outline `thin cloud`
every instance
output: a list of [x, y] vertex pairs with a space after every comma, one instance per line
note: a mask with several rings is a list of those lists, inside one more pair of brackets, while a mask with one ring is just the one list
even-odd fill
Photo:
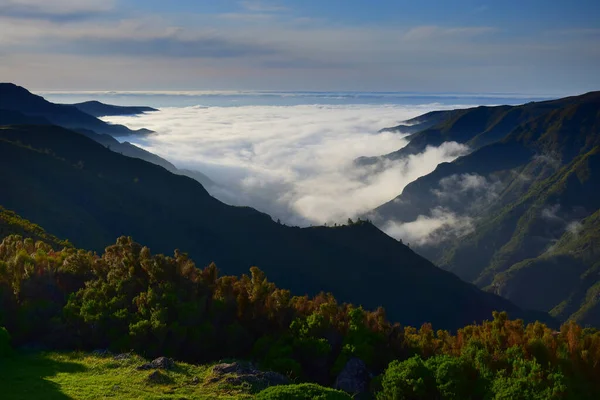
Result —
[[432, 25], [423, 25], [414, 27], [405, 32], [403, 36], [403, 40], [419, 40], [442, 39], [454, 36], [461, 36], [466, 37], [477, 36], [490, 33], [497, 31], [497, 28], [485, 26], [467, 27], [444, 27]]
[[239, 3], [241, 7], [248, 11], [264, 13], [269, 12], [279, 12], [288, 10], [288, 8], [280, 4], [269, 2], [253, 0], [246, 0], [244, 1], [240, 1]]
[[0, 14], [4, 17], [9, 17], [21, 19], [33, 19], [48, 20], [58, 22], [66, 22], [84, 20], [100, 16], [105, 15], [115, 9], [115, 0], [109, 0], [98, 1], [94, 0], [80, 0], [76, 1], [68, 0], [0, 0]]
[[117, 54], [124, 55], [135, 54], [139, 56], [152, 56], [186, 58], [234, 58], [246, 56], [256, 56], [276, 54], [281, 52], [277, 49], [248, 42], [236, 42], [223, 37], [208, 36], [193, 38], [183, 38], [173, 35], [173, 36], [154, 38], [126, 39], [114, 39], [88, 38], [76, 40], [63, 48], [67, 51], [76, 51], [80, 54], [107, 55], [113, 55]]

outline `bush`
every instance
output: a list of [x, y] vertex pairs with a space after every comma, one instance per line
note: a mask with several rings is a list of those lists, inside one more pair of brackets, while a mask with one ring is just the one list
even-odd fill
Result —
[[467, 359], [448, 356], [436, 356], [427, 360], [425, 364], [435, 377], [436, 388], [441, 398], [449, 400], [458, 400], [471, 398], [473, 396], [481, 398], [486, 391], [485, 381], [480, 378], [478, 372]]
[[407, 360], [401, 362], [397, 360], [392, 362], [386, 370], [382, 379], [382, 384], [383, 390], [377, 394], [377, 398], [383, 400], [392, 399], [396, 400], [411, 399], [426, 399], [435, 398], [435, 377], [422, 360], [420, 356], [415, 356]]
[[257, 400], [338, 400], [351, 400], [351, 397], [347, 394], [341, 391], [323, 387], [318, 385], [305, 383], [305, 384], [274, 386], [266, 389], [258, 393], [256, 397]]
[[12, 353], [12, 349], [10, 343], [10, 336], [8, 332], [4, 327], [0, 327], [0, 358], [7, 357], [11, 355]]

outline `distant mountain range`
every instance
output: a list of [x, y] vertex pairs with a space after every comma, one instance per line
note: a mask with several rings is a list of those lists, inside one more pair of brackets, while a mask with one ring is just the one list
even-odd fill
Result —
[[151, 107], [141, 106], [118, 106], [105, 104], [97, 101], [88, 101], [86, 102], [78, 103], [72, 105], [81, 111], [96, 117], [112, 116], [133, 115], [141, 114], [147, 112], [159, 111]]
[[[0, 144], [0, 178], [0, 205], [16, 213], [5, 212], [4, 231], [31, 232], [41, 238], [33, 223], [38, 224], [51, 235], [69, 240], [76, 246], [98, 251], [122, 235], [130, 235], [156, 252], [167, 252], [175, 248], [188, 253], [202, 266], [214, 261], [225, 273], [238, 274], [247, 271], [250, 266], [257, 265], [279, 286], [290, 288], [295, 295], [329, 290], [339, 299], [372, 308], [384, 306], [392, 320], [411, 325], [432, 322], [436, 328], [456, 328], [474, 321], [489, 320], [492, 310], [506, 310], [514, 317], [548, 320], [547, 314], [525, 312], [500, 296], [482, 291], [451, 273], [441, 270], [406, 246], [386, 235], [369, 222], [359, 222], [347, 226], [303, 228], [289, 227], [275, 222], [267, 215], [250, 208], [229, 206], [211, 197], [202, 185], [195, 180], [172, 173], [149, 154], [143, 157], [154, 159], [155, 164], [143, 160], [138, 149], [132, 158], [100, 140], [110, 140], [87, 127], [67, 128], [43, 123], [42, 117], [51, 123], [71, 125], [65, 115], [77, 108], [51, 104], [32, 94], [28, 101], [25, 89], [2, 85], [0, 95], [3, 105], [20, 103], [19, 110], [1, 111]], [[40, 109], [55, 110], [62, 120], [50, 112], [38, 113]], [[18, 93], [18, 101], [9, 99], [12, 93]], [[34, 111], [26, 109], [30, 103]]]
[[[42, 118], [53, 124], [75, 130], [91, 130], [98, 134], [106, 134], [114, 136], [126, 136], [136, 134], [150, 134], [152, 131], [144, 129], [133, 131], [126, 127], [121, 125], [113, 125], [100, 120], [93, 115], [81, 110], [80, 107], [91, 109], [103, 108], [101, 104], [97, 105], [91, 105], [85, 103], [77, 105], [68, 105], [56, 104], [46, 101], [43, 97], [34, 95], [24, 88], [10, 83], [0, 83], [0, 110], [16, 111], [26, 115], [35, 117]], [[108, 106], [113, 109], [116, 106]]]
[[54, 104], [39, 96], [34, 95], [24, 88], [8, 83], [0, 83], [0, 125], [26, 124], [31, 125], [58, 125], [78, 132], [114, 151], [127, 156], [141, 159], [159, 165], [176, 174], [189, 176], [208, 187], [219, 185], [207, 176], [198, 171], [185, 170], [179, 169], [167, 160], [127, 142], [120, 142], [114, 138], [138, 134], [146, 135], [153, 132], [146, 129], [132, 131], [121, 125], [111, 125], [95, 117], [99, 116], [122, 115], [133, 115], [157, 110], [152, 108], [139, 106], [131, 107], [116, 106], [104, 104], [96, 101], [91, 101], [72, 105]]
[[432, 126], [411, 135], [405, 148], [381, 157], [357, 160], [364, 164], [372, 164], [384, 159], [397, 159], [421, 152], [428, 146], [438, 146], [447, 140], [469, 145], [471, 153], [452, 162], [440, 164], [435, 171], [410, 183], [398, 197], [374, 210], [369, 216], [380, 226], [413, 222], [442, 215], [453, 216], [413, 248], [442, 267], [487, 290], [502, 295], [523, 307], [546, 311], [562, 319], [573, 318], [584, 324], [600, 325], [600, 279], [595, 248], [600, 245], [596, 235], [600, 202], [600, 91], [583, 95], [518, 106], [480, 107], [421, 116], [417, 119], [422, 123], [435, 116]]

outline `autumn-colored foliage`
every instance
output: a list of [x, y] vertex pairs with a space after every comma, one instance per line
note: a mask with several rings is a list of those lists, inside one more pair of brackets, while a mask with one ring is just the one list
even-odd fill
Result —
[[150, 250], [129, 238], [121, 237], [101, 255], [72, 248], [55, 251], [47, 244], [11, 235], [0, 243], [0, 326], [6, 327], [12, 338], [12, 346], [33, 343], [57, 349], [88, 349], [107, 348], [117, 351], [134, 351], [149, 357], [163, 355], [194, 362], [209, 361], [230, 357], [252, 359], [262, 366], [304, 380], [330, 384], [349, 358], [361, 358], [374, 374], [384, 374], [372, 382], [380, 398], [484, 398], [491, 393], [498, 398], [513, 398], [511, 393], [532, 392], [548, 398], [589, 397], [600, 394], [600, 333], [594, 329], [584, 329], [570, 321], [556, 331], [539, 322], [527, 325], [520, 320], [509, 320], [507, 313], [494, 313], [492, 320], [479, 325], [470, 325], [453, 332], [436, 330], [429, 323], [417, 328], [400, 326], [387, 321], [383, 308], [371, 312], [349, 304], [339, 304], [331, 294], [322, 293], [314, 297], [296, 296], [268, 281], [263, 272], [254, 266], [242, 277], [220, 276], [214, 263], [201, 270], [184, 254], [176, 251], [172, 257], [151, 254]]

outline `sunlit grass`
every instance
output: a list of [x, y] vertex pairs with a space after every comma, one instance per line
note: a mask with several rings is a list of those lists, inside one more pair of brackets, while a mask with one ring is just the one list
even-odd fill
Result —
[[124, 360], [116, 360], [109, 356], [104, 357], [81, 353], [54, 353], [20, 354], [10, 358], [0, 360], [0, 398], [5, 400], [20, 399], [43, 399], [47, 400], [64, 399], [195, 399], [241, 399], [252, 398], [250, 387], [234, 386], [221, 383], [205, 383], [205, 379], [211, 372], [211, 365], [197, 366], [178, 362], [174, 370], [162, 371], [169, 379], [167, 384], [153, 384], [146, 379], [153, 371], [139, 371], [135, 368], [146, 361], [136, 355]]

